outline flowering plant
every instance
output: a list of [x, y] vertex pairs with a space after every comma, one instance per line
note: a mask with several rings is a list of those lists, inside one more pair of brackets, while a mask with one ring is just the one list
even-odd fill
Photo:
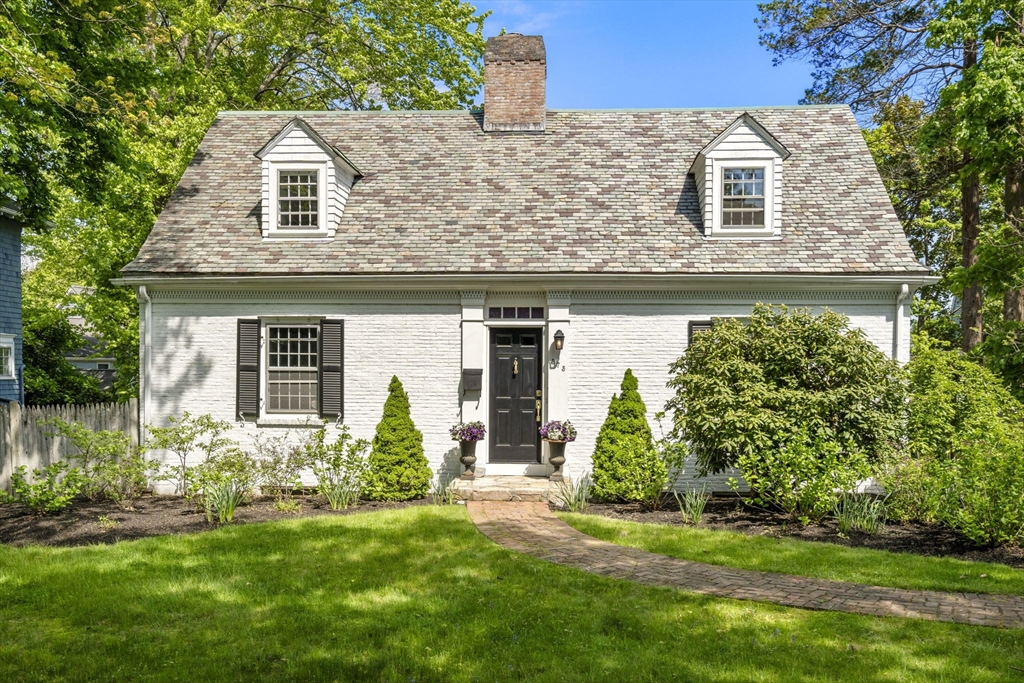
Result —
[[479, 421], [464, 423], [459, 423], [450, 427], [450, 433], [453, 440], [462, 441], [479, 441], [484, 439], [485, 433], [485, 427], [483, 423]]
[[570, 442], [575, 440], [577, 436], [577, 432], [570, 421], [561, 422], [563, 421], [554, 420], [543, 425], [540, 429], [540, 433], [543, 438], [552, 441], [559, 441]]

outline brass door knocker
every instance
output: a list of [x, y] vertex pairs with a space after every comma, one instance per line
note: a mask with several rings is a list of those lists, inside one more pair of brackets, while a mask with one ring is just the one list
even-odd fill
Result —
[[515, 360], [514, 358], [513, 369], [513, 376], [517, 376], [519, 371], [518, 364], [518, 358], [516, 358]]

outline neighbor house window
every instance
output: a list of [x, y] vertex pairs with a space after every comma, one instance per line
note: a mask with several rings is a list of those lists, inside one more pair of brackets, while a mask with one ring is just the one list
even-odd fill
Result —
[[0, 378], [7, 379], [12, 379], [16, 378], [15, 370], [14, 353], [15, 344], [13, 335], [0, 335]]
[[267, 412], [313, 413], [317, 411], [319, 351], [318, 328], [310, 326], [269, 326], [267, 338], [268, 343]]
[[724, 168], [723, 173], [723, 192], [722, 223], [723, 227], [744, 228], [765, 228], [765, 195], [764, 168]]
[[278, 229], [319, 230], [318, 171], [280, 171], [278, 189], [279, 212]]

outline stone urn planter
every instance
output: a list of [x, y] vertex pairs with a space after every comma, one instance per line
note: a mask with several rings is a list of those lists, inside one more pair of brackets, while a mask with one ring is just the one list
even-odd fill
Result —
[[549, 455], [548, 462], [555, 468], [549, 478], [553, 481], [561, 481], [563, 476], [562, 468], [565, 462], [565, 448], [566, 444], [576, 439], [577, 433], [570, 421], [559, 421], [555, 420], [547, 423], [540, 428], [541, 437], [549, 446]]
[[475, 453], [477, 442], [483, 439], [486, 431], [482, 422], [459, 423], [451, 427], [450, 432], [452, 439], [460, 442], [460, 462], [464, 468], [459, 478], [465, 480], [471, 480], [475, 479], [474, 468], [477, 458]]

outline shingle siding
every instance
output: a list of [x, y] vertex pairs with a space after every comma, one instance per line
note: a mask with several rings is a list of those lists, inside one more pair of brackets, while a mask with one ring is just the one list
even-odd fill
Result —
[[[16, 335], [15, 342], [15, 369], [19, 376], [22, 363], [22, 307], [21, 284], [21, 223], [0, 214], [0, 333]], [[20, 400], [19, 381], [0, 380], [0, 399], [9, 400]]]

